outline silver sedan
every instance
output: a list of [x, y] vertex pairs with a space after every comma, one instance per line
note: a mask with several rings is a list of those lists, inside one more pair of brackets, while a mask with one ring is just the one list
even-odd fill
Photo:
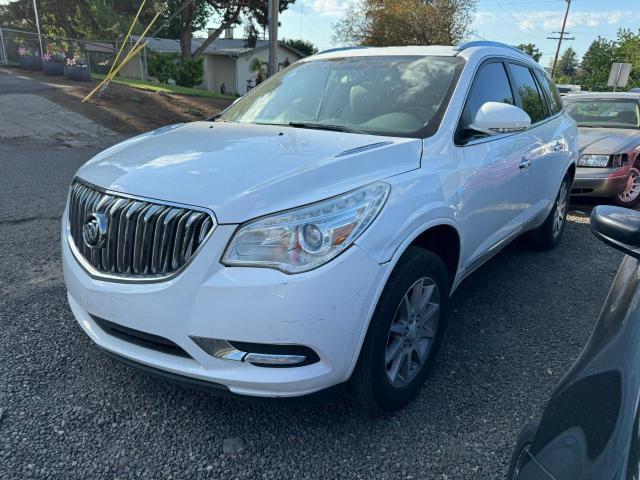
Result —
[[640, 93], [594, 93], [570, 95], [563, 98], [567, 111], [578, 124], [580, 156], [572, 191], [572, 195], [611, 197], [615, 203], [627, 207], [635, 206], [640, 200]]

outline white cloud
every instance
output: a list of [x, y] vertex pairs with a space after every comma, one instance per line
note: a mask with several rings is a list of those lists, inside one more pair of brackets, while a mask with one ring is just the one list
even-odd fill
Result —
[[478, 11], [475, 15], [473, 19], [472, 26], [476, 27], [488, 24], [493, 22], [497, 19], [496, 15], [492, 12], [488, 11]]
[[[570, 13], [567, 22], [567, 29], [578, 27], [596, 27], [604, 25], [615, 25], [621, 23], [623, 20], [633, 18], [640, 18], [638, 12], [618, 10], [612, 10], [610, 11], [580, 11]], [[513, 17], [518, 21], [517, 25], [520, 30], [527, 32], [539, 29], [550, 30], [559, 30], [562, 24], [564, 12], [558, 11], [526, 11], [528, 12], [513, 13]]]
[[339, 17], [343, 14], [350, 4], [352, 2], [349, 0], [312, 0], [310, 5], [312, 10], [316, 13], [323, 16]]

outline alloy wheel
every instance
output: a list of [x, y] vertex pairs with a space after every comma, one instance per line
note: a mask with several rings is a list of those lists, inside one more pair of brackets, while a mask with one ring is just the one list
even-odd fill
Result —
[[568, 199], [569, 193], [567, 183], [563, 182], [560, 189], [556, 203], [553, 225], [552, 233], [554, 238], [557, 238], [560, 234], [562, 230], [566, 217], [568, 203]]
[[630, 173], [625, 191], [617, 197], [623, 202], [626, 203], [634, 202], [640, 194], [640, 170], [635, 167], [630, 168]]
[[421, 370], [429, 356], [438, 328], [440, 309], [440, 303], [438, 287], [433, 279], [424, 277], [416, 281], [405, 293], [396, 310], [388, 335], [385, 353], [385, 366], [387, 378], [393, 387], [400, 388], [410, 383]]

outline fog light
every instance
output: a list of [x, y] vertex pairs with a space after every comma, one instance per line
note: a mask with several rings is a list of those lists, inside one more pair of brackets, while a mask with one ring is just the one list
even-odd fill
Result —
[[204, 351], [211, 356], [219, 359], [249, 363], [256, 366], [267, 367], [293, 367], [307, 365], [317, 362], [319, 358], [315, 351], [308, 347], [300, 345], [282, 345], [262, 344], [243, 342], [235, 342], [218, 339], [191, 336], [190, 338]]

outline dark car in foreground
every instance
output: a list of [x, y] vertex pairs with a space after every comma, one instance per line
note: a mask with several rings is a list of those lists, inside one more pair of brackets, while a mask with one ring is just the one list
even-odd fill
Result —
[[539, 422], [530, 424], [523, 429], [514, 452], [508, 478], [520, 480], [628, 480], [640, 478], [640, 282], [640, 213], [633, 210], [612, 206], [597, 206], [591, 216], [592, 232], [604, 242], [626, 253], [612, 285], [590, 340], [573, 366], [556, 387]]
[[580, 156], [572, 189], [572, 195], [603, 197], [611, 197], [616, 204], [629, 208], [640, 202], [640, 93], [620, 92], [622, 93], [592, 93], [563, 96], [563, 101], [567, 111], [578, 124]]

